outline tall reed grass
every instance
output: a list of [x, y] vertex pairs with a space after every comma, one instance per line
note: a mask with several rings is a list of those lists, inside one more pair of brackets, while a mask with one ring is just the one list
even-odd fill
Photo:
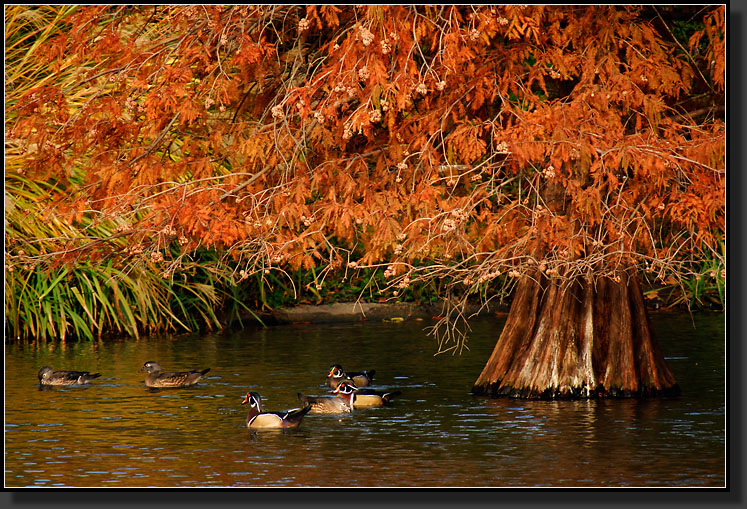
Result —
[[[12, 199], [12, 208], [6, 208], [5, 313], [6, 336], [45, 339], [76, 337], [91, 339], [110, 333], [137, 336], [144, 332], [195, 330], [201, 327], [219, 328], [223, 325], [216, 314], [230, 294], [223, 289], [220, 270], [192, 262], [185, 263], [168, 278], [163, 278], [163, 267], [145, 257], [123, 257], [128, 241], [126, 236], [113, 235], [117, 226], [112, 219], [95, 221], [90, 213], [72, 224], [46, 212], [45, 205], [59, 190], [51, 183], [31, 181], [18, 174], [6, 175], [6, 192]], [[76, 256], [76, 246], [84, 246], [89, 239], [102, 244], [101, 250], [109, 254], [98, 255], [96, 250], [86, 249], [84, 255]]]
[[[39, 182], [25, 176], [24, 141], [8, 136], [8, 127], [15, 119], [14, 104], [33, 87], [52, 85], [64, 88], [75, 81], [82, 69], [64, 65], [52, 71], [40, 57], [52, 37], [66, 29], [68, 16], [78, 9], [74, 5], [14, 5], [5, 7], [5, 97], [6, 119], [5, 154], [5, 338], [67, 339], [72, 337], [90, 339], [110, 334], [127, 334], [136, 337], [144, 333], [222, 327], [217, 313], [226, 307], [235, 315], [242, 306], [241, 293], [232, 285], [231, 268], [221, 264], [215, 256], [187, 257], [165, 277], [162, 265], [143, 256], [126, 255], [129, 241], [127, 235], [117, 235], [117, 219], [102, 217], [93, 209], [71, 220], [55, 211], [63, 196], [75, 188], [81, 175], [71, 168], [68, 182]], [[87, 91], [80, 86], [67, 98], [72, 109], [85, 103]], [[166, 250], [178, 251], [180, 246], [164, 246]]]

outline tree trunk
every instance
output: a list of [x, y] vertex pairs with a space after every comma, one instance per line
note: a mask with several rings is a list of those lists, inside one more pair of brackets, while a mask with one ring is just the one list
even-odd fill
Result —
[[507, 321], [490, 358], [471, 391], [476, 394], [537, 399], [572, 398], [635, 397], [679, 394], [679, 388], [652, 335], [649, 319], [644, 305], [642, 289], [636, 276], [621, 272], [618, 282], [604, 277], [593, 283], [591, 279], [581, 278], [570, 281], [549, 280], [538, 270], [533, 277], [526, 277], [519, 282]]

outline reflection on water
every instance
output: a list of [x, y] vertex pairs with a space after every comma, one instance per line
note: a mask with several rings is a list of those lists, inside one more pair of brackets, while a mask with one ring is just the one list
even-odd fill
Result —
[[[675, 399], [592, 401], [531, 401], [474, 397], [469, 391], [492, 349], [503, 322], [500, 318], [475, 321], [469, 345], [471, 349], [460, 356], [434, 356], [435, 341], [423, 331], [426, 322], [286, 326], [208, 335], [183, 335], [84, 343], [6, 344], [5, 375], [5, 486], [658, 486], [723, 486], [725, 482], [724, 325], [723, 315], [695, 316], [695, 329], [689, 316], [659, 314], [653, 317], [655, 331], [683, 393]], [[249, 389], [261, 393], [266, 410], [285, 410], [300, 406], [296, 394], [326, 395], [325, 376], [334, 362], [351, 370], [376, 369], [375, 388], [398, 388], [403, 393], [388, 407], [360, 410], [345, 416], [307, 415], [299, 429], [253, 432], [245, 428], [246, 408], [240, 404]], [[169, 370], [213, 368], [196, 386], [187, 389], [146, 389], [139, 369], [146, 360], [156, 360]], [[39, 387], [36, 373], [42, 365], [102, 372], [102, 377], [83, 387]], [[347, 351], [332, 347], [345, 339]]]

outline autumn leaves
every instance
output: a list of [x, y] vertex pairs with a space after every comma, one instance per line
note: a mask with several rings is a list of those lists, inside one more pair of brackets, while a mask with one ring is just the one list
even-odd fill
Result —
[[[48, 202], [47, 213], [82, 214], [127, 225], [124, 249], [129, 263], [169, 264], [171, 276], [179, 273], [179, 258], [159, 260], [147, 246], [160, 246], [167, 227], [173, 246], [185, 255], [198, 247], [225, 251], [231, 274], [255, 274], [272, 269], [396, 265], [398, 276], [434, 263], [433, 275], [485, 283], [484, 274], [524, 272], [530, 257], [553, 267], [583, 257], [582, 244], [639, 261], [666, 255], [659, 247], [680, 243], [667, 253], [699, 252], [678, 230], [683, 227], [708, 245], [721, 238], [724, 210], [719, 201], [723, 188], [723, 120], [712, 117], [703, 125], [684, 121], [682, 100], [697, 79], [710, 79], [695, 65], [697, 40], [707, 41], [712, 70], [721, 68], [718, 10], [710, 11], [702, 32], [693, 33], [688, 60], [647, 8], [611, 6], [205, 6], [83, 6], [66, 15], [64, 31], [50, 42], [51, 67], [65, 69], [64, 79], [26, 90], [11, 110], [8, 133], [28, 149], [15, 168], [32, 178], [56, 180], [66, 194]], [[658, 207], [673, 195], [690, 204], [684, 222]], [[41, 61], [49, 56], [36, 52], [29, 58]]]

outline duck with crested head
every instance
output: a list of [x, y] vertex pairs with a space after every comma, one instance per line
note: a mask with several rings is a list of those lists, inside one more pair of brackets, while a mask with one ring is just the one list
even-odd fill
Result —
[[159, 363], [152, 361], [148, 361], [141, 367], [140, 372], [147, 372], [145, 383], [146, 387], [157, 388], [175, 388], [188, 387], [197, 383], [206, 373], [210, 371], [210, 367], [200, 371], [193, 370], [182, 372], [164, 372]]
[[370, 384], [376, 371], [377, 370], [364, 370], [357, 372], [346, 372], [340, 364], [335, 364], [330, 367], [330, 371], [327, 377], [330, 388], [334, 389], [339, 385], [342, 380], [352, 380], [357, 387], [363, 387]]
[[254, 429], [271, 429], [294, 428], [300, 426], [304, 416], [311, 410], [311, 406], [307, 404], [303, 407], [282, 412], [270, 411], [263, 411], [261, 397], [258, 393], [253, 391], [246, 394], [245, 398], [241, 404], [249, 404], [250, 408], [246, 420], [246, 427]]
[[315, 414], [333, 414], [350, 413], [353, 411], [355, 398], [355, 387], [349, 380], [344, 380], [334, 389], [335, 396], [306, 396], [298, 393], [299, 400], [305, 405], [311, 405], [310, 413]]

